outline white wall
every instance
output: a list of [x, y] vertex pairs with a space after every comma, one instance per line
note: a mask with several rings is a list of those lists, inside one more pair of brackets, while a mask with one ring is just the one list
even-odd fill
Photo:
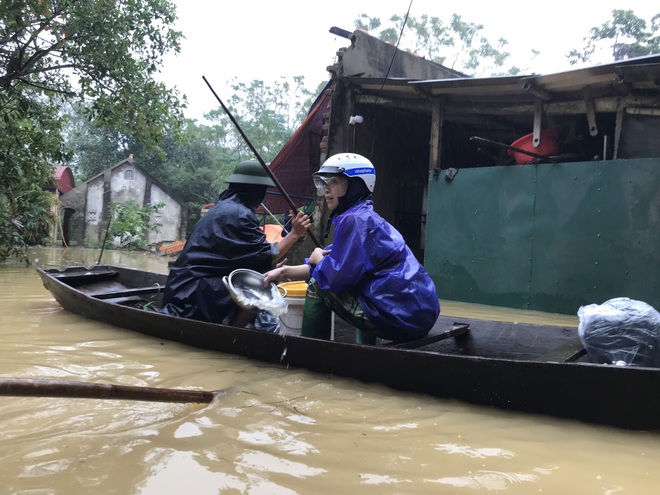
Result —
[[99, 230], [102, 226], [103, 214], [103, 194], [104, 178], [102, 174], [96, 179], [88, 183], [86, 199], [85, 224], [85, 231], [84, 242], [86, 246], [90, 247], [99, 245], [103, 240], [99, 241]]
[[[179, 228], [182, 209], [178, 203], [156, 185], [152, 183], [151, 192], [151, 203], [154, 204], [162, 201], [166, 205], [156, 213], [151, 213], [151, 224], [159, 225], [159, 232], [149, 232], [148, 237], [149, 244], [166, 241], [184, 240], [179, 238]], [[160, 217], [160, 223], [157, 221]]]
[[[155, 184], [151, 182], [150, 199], [151, 204], [162, 202], [166, 205], [160, 209], [158, 213], [151, 213], [150, 223], [159, 226], [159, 232], [147, 232], [147, 243], [152, 244], [168, 241], [183, 240], [179, 236], [182, 213], [182, 206]], [[130, 163], [125, 163], [112, 169], [112, 175], [110, 179], [111, 191], [109, 202], [123, 204], [132, 200], [140, 207], [145, 206], [148, 178]], [[88, 183], [86, 201], [85, 224], [85, 236], [84, 241], [86, 246], [98, 246], [103, 240], [104, 232], [99, 231], [106, 227], [102, 220], [103, 210], [104, 175], [101, 175]]]

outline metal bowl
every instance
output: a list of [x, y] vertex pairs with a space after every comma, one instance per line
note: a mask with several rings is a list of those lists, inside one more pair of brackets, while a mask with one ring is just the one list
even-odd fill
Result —
[[223, 277], [223, 282], [227, 288], [232, 298], [236, 304], [245, 309], [255, 311], [264, 310], [274, 314], [280, 314], [286, 311], [287, 304], [284, 298], [286, 295], [286, 290], [282, 290], [271, 282], [268, 287], [264, 286], [264, 275], [253, 270], [245, 269], [238, 269], [231, 272], [229, 276]]

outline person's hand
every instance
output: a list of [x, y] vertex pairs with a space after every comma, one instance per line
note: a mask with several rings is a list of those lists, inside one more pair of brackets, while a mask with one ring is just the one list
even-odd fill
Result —
[[304, 235], [311, 225], [311, 220], [309, 216], [300, 211], [294, 216], [292, 211], [289, 212], [292, 218], [291, 225], [291, 233], [298, 237]]
[[278, 283], [289, 281], [286, 273], [289, 267], [279, 263], [275, 269], [269, 271], [264, 274], [264, 286], [267, 287], [269, 286], [271, 282], [277, 285]]
[[328, 250], [325, 250], [321, 248], [318, 247], [317, 246], [309, 257], [309, 263], [310, 263], [314, 266], [318, 264], [323, 258], [323, 257], [327, 255], [332, 251]]

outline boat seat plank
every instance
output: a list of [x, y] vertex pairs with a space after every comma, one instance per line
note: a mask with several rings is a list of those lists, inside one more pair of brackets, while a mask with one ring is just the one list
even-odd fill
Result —
[[65, 272], [54, 274], [52, 274], [53, 278], [61, 281], [69, 285], [72, 285], [82, 283], [95, 282], [109, 280], [116, 278], [118, 276], [118, 272], [113, 270], [96, 270], [92, 271], [81, 271]]
[[144, 287], [138, 288], [130, 288], [122, 290], [95, 294], [92, 294], [92, 297], [103, 300], [121, 298], [146, 295], [158, 293], [164, 290], [164, 286], [157, 285], [155, 286]]
[[587, 354], [582, 341], [578, 338], [575, 339], [560, 346], [554, 349], [553, 350], [537, 359], [538, 361], [557, 362], [573, 362]]
[[448, 327], [441, 327], [434, 329], [424, 337], [414, 340], [405, 342], [395, 343], [393, 342], [385, 345], [389, 347], [401, 349], [416, 349], [443, 340], [453, 337], [457, 337], [466, 334], [469, 329], [469, 325], [455, 323]]

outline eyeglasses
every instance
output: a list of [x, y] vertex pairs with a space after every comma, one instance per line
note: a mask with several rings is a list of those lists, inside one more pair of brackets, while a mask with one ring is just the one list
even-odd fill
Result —
[[326, 187], [331, 188], [345, 183], [347, 179], [342, 176], [333, 176], [329, 177], [316, 175], [313, 179], [316, 187], [319, 193], [323, 194]]

